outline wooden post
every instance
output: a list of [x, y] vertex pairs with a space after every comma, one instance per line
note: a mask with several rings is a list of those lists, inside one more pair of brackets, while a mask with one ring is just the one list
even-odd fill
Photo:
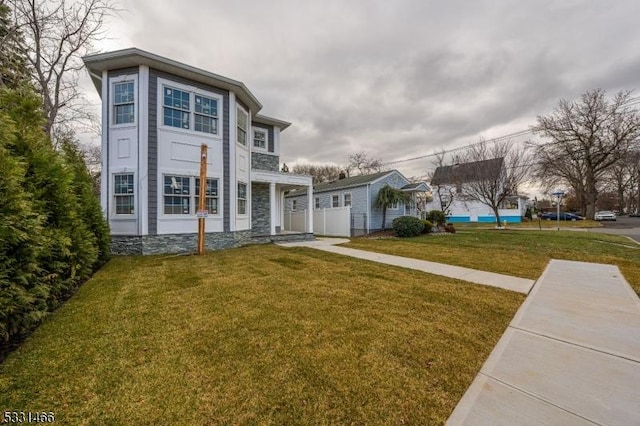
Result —
[[208, 212], [206, 208], [206, 200], [207, 180], [206, 176], [207, 160], [207, 145], [202, 143], [201, 148], [200, 175], [199, 195], [197, 211], [198, 221], [198, 255], [203, 255], [205, 251], [205, 220]]

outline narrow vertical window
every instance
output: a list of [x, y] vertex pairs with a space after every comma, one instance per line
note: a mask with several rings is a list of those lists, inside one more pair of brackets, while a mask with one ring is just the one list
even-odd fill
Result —
[[351, 194], [349, 193], [345, 193], [344, 195], [344, 199], [343, 206], [351, 206]]
[[315, 197], [315, 208], [318, 209], [320, 208], [320, 199], [319, 197]]
[[247, 185], [244, 183], [238, 182], [237, 201], [237, 214], [242, 215], [248, 214], [246, 213], [247, 199]]
[[248, 145], [247, 144], [248, 120], [248, 116], [246, 112], [242, 109], [238, 107], [237, 110], [237, 142], [244, 146]]
[[127, 81], [114, 84], [114, 97], [113, 110], [114, 124], [127, 124], [134, 123], [135, 111], [134, 81]]
[[292, 200], [292, 210], [295, 211], [297, 210], [297, 200]]
[[135, 197], [134, 188], [134, 174], [114, 174], [114, 185], [115, 211], [116, 215], [127, 215], [134, 214], [134, 195]]
[[339, 207], [339, 196], [337, 195], [333, 195], [332, 198], [332, 207]]

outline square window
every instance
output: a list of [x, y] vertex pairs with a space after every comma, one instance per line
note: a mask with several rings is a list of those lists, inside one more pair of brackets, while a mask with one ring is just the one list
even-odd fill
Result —
[[253, 143], [254, 147], [262, 149], [266, 149], [267, 147], [267, 132], [264, 130], [259, 129], [255, 129], [254, 132], [254, 136]]

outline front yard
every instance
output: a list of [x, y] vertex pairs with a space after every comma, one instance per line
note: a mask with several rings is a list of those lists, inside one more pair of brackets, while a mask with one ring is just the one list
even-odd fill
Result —
[[527, 278], [538, 279], [551, 258], [580, 261], [614, 264], [619, 266], [627, 280], [638, 294], [640, 294], [640, 246], [622, 237], [603, 234], [570, 231], [486, 230], [460, 227], [457, 234], [428, 235], [414, 238], [369, 239], [363, 238], [353, 239], [344, 246], [360, 249], [444, 263]]
[[[524, 300], [525, 295], [306, 249], [286, 249], [275, 246], [255, 246], [212, 253], [202, 257], [123, 257], [114, 259], [57, 311], [15, 352], [0, 365], [0, 406], [4, 410], [29, 411], [54, 411], [57, 422], [68, 424], [443, 424]], [[393, 242], [422, 252], [433, 248], [430, 238], [411, 242]], [[449, 237], [437, 238], [440, 248]]]

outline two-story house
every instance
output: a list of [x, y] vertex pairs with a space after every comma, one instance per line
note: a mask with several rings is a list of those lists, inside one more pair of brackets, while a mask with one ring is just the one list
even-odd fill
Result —
[[[141, 254], [190, 252], [195, 250], [197, 238], [197, 204], [202, 193], [206, 198], [206, 249], [227, 248], [254, 242], [265, 242], [280, 239], [285, 191], [298, 188], [312, 189], [311, 177], [279, 172], [280, 135], [291, 123], [258, 114], [263, 107], [244, 83], [134, 48], [83, 57], [84, 63], [102, 100], [102, 161], [101, 204], [112, 232], [112, 249], [114, 253]], [[201, 144], [207, 145], [207, 181], [199, 182]], [[308, 228], [299, 238], [312, 238], [312, 218]]]

